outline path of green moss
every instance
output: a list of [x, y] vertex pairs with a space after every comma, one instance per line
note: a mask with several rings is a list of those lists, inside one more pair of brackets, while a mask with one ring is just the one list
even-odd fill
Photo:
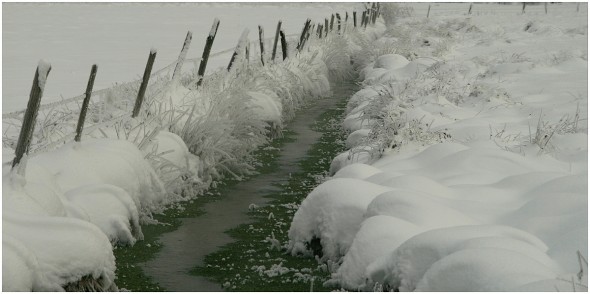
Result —
[[320, 140], [312, 146], [306, 157], [299, 162], [302, 172], [292, 175], [288, 183], [280, 187], [281, 191], [265, 196], [270, 199], [268, 205], [253, 210], [248, 213], [254, 221], [248, 224], [244, 224], [227, 232], [237, 240], [205, 258], [205, 266], [195, 268], [191, 273], [204, 276], [223, 285], [226, 290], [233, 291], [324, 291], [335, 290], [325, 288], [321, 285], [330, 277], [326, 265], [320, 264], [313, 258], [292, 256], [285, 252], [284, 246], [288, 241], [287, 234], [293, 217], [300, 203], [318, 184], [327, 173], [332, 159], [343, 150], [343, 133], [339, 127], [345, 103], [343, 100], [336, 109], [326, 111], [314, 125], [314, 130], [322, 133]]
[[[237, 241], [223, 247], [218, 251], [206, 257], [205, 267], [193, 269], [191, 273], [204, 276], [223, 285], [227, 290], [236, 291], [311, 291], [313, 281], [313, 291], [328, 290], [321, 285], [329, 276], [325, 265], [319, 265], [314, 259], [291, 256], [271, 245], [266, 238], [276, 240], [283, 246], [288, 239], [287, 232], [293, 216], [299, 204], [318, 183], [328, 170], [332, 158], [343, 150], [343, 136], [339, 126], [344, 107], [344, 101], [335, 109], [326, 111], [313, 126], [315, 130], [324, 133], [320, 139], [300, 162], [302, 172], [292, 175], [288, 184], [281, 187], [281, 191], [275, 194], [264, 196], [269, 198], [269, 204], [249, 212], [254, 223], [242, 225], [228, 232]], [[157, 221], [164, 224], [142, 226], [145, 239], [130, 247], [117, 247], [114, 251], [117, 262], [116, 283], [119, 288], [134, 291], [167, 291], [144, 273], [139, 264], [151, 259], [161, 248], [158, 238], [162, 234], [175, 230], [181, 223], [179, 218], [196, 217], [204, 213], [200, 208], [207, 202], [219, 199], [236, 184], [235, 180], [227, 179], [206, 194], [183, 205], [182, 209], [172, 208], [154, 216]], [[260, 149], [256, 155], [259, 165], [256, 171], [263, 175], [277, 169], [276, 158], [282, 145], [295, 139], [295, 133], [285, 131], [283, 137]]]

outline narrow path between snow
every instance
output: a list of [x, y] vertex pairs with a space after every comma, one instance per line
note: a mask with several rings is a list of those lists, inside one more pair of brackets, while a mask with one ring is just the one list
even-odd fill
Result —
[[294, 141], [285, 143], [277, 160], [279, 168], [271, 173], [259, 175], [248, 180], [237, 184], [222, 195], [219, 201], [207, 203], [203, 208], [206, 213], [198, 217], [182, 219], [182, 225], [176, 230], [161, 236], [160, 241], [164, 246], [155, 258], [142, 265], [145, 272], [168, 291], [223, 291], [221, 285], [213, 283], [202, 277], [191, 275], [187, 271], [196, 266], [202, 266], [204, 257], [209, 254], [215, 252], [219, 247], [232, 242], [232, 238], [224, 232], [250, 220], [247, 214], [250, 204], [263, 205], [267, 200], [262, 197], [270, 192], [279, 190], [278, 185], [287, 183], [291, 174], [300, 171], [298, 163], [306, 154], [310, 146], [320, 138], [321, 133], [315, 131], [311, 128], [320, 114], [334, 107], [340, 100], [349, 98], [354, 88], [354, 84], [334, 84], [333, 89], [333, 95], [318, 101], [312, 105], [298, 112], [296, 117], [288, 124], [287, 129], [296, 133]]

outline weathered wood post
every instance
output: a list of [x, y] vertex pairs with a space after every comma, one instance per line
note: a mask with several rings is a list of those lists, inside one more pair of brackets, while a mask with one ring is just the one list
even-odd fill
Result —
[[333, 31], [334, 19], [334, 14], [331, 15], [330, 26], [330, 31]]
[[138, 115], [142, 105], [145, 93], [149, 80], [154, 61], [155, 61], [157, 51], [153, 47], [150, 52], [144, 73], [141, 85], [140, 86], [136, 100], [136, 102], [132, 114], [132, 118], [134, 118]]
[[176, 80], [180, 75], [182, 67], [188, 51], [192, 38], [192, 32], [188, 31], [180, 53], [173, 73], [172, 80]]
[[278, 20], [280, 21], [278, 22], [275, 36], [273, 48], [271, 60], [274, 61], [276, 55], [276, 51], [279, 38], [280, 33], [279, 32], [281, 31], [281, 27], [282, 21]]
[[249, 32], [249, 28], [246, 28], [239, 39], [231, 58], [227, 68], [227, 71], [231, 71], [230, 70], [236, 58], [241, 51], [245, 50], [246, 55], [248, 54], [246, 46], [247, 38]]
[[283, 59], [284, 61], [288, 56], [288, 46], [285, 35], [284, 31], [281, 28], [280, 32], [281, 44]]
[[329, 22], [327, 18], [325, 18], [325, 24], [324, 28], [325, 32], [325, 37], [329, 36], [328, 35], [329, 29]]
[[369, 12], [365, 13], [365, 15], [364, 28], [366, 29], [367, 26], [369, 22]]
[[51, 70], [51, 65], [43, 61], [40, 61], [36, 69], [27, 107], [23, 118], [23, 122], [15, 151], [15, 157], [12, 163], [12, 169], [19, 164], [24, 154], [28, 153], [34, 130], [39, 107], [48, 75]]
[[371, 20], [372, 24], [375, 24], [376, 22], [377, 11], [376, 7], [376, 3], [373, 2], [371, 8]]
[[362, 17], [361, 20], [361, 27], [363, 27], [365, 23], [366, 11], [363, 11]]
[[341, 18], [339, 13], [336, 13], [337, 22], [338, 28], [338, 32], [341, 33]]
[[304, 45], [306, 41], [307, 30], [308, 31], [310, 27], [311, 19], [307, 19], [302, 30], [300, 37], [299, 42], [296, 48], [300, 52], [303, 48]]
[[316, 35], [317, 35], [320, 40], [322, 37], [322, 33], [323, 33], [322, 29], [322, 25], [320, 23], [317, 27]]
[[84, 126], [87, 110], [92, 93], [94, 83], [97, 72], [97, 66], [98, 65], [94, 64], [91, 69], [90, 76], [87, 85], [85, 95], [81, 109], [76, 129], [76, 134], [74, 139], [76, 142], [80, 142]]
[[205, 71], [210, 53], [220, 22], [219, 19], [215, 18], [211, 29], [206, 41], [200, 64], [198, 71], [198, 77], [197, 86], [200, 86], [202, 83]]
[[468, 15], [471, 15], [473, 3], [470, 3], [470, 5], [468, 11]]
[[545, 14], [548, 14], [548, 4], [546, 1], [544, 4]]
[[429, 5], [428, 8], [427, 14], [427, 18], [429, 18], [430, 11], [431, 9], [431, 5]]
[[356, 11], [353, 11], [353, 22], [355, 29], [357, 26], [357, 22]]
[[525, 14], [526, 2], [523, 2], [522, 5], [522, 14]]
[[263, 28], [259, 25], [258, 27], [259, 31], [259, 39], [261, 58], [261, 62], [263, 66], [265, 65], [264, 58], [264, 51], [265, 53], [264, 46], [264, 32]]

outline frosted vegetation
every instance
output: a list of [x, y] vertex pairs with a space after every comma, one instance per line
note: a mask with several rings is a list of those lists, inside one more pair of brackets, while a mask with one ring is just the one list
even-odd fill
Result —
[[[303, 201], [292, 222], [287, 247], [292, 254], [314, 255], [330, 269], [333, 278], [326, 284], [350, 290], [382, 291], [587, 291], [588, 210], [587, 43], [586, 14], [576, 14], [576, 4], [549, 7], [551, 13], [515, 13], [502, 13], [498, 5], [475, 5], [483, 12], [465, 16], [435, 14], [451, 4], [433, 5], [430, 18], [425, 18], [426, 11], [388, 6], [384, 13], [387, 32], [374, 42], [361, 73], [363, 88], [350, 98], [343, 126], [350, 134], [346, 142], [349, 150], [334, 158], [331, 167], [332, 178], [320, 185]], [[428, 5], [413, 5], [422, 10]]]
[[187, 71], [178, 79], [171, 80], [171, 66], [152, 74], [140, 115], [134, 119], [130, 117], [140, 82], [125, 83], [98, 92], [89, 106], [85, 131], [81, 142], [72, 142], [79, 111], [74, 99], [44, 106], [39, 115], [30, 152], [16, 169], [10, 169], [20, 123], [20, 113], [4, 116], [3, 160], [3, 291], [117, 290], [114, 282], [115, 262], [111, 247], [115, 244], [132, 245], [143, 238], [140, 224], [154, 222], [151, 214], [199, 196], [226, 176], [242, 179], [253, 173], [255, 168], [252, 152], [280, 134], [285, 122], [294, 116], [295, 111], [314, 100], [330, 95], [330, 80], [346, 78], [351, 74], [351, 44], [357, 41], [356, 52], [369, 44], [370, 34], [353, 30], [349, 19], [348, 33], [344, 34], [331, 33], [327, 38], [319, 39], [313, 34], [301, 52], [296, 52], [293, 39], [289, 44], [289, 59], [282, 61], [279, 47], [276, 62], [270, 62], [270, 49], [263, 67], [252, 45], [248, 56], [245, 51], [246, 46], [240, 46], [232, 70], [220, 69], [205, 76], [202, 85], [197, 87], [197, 72]]

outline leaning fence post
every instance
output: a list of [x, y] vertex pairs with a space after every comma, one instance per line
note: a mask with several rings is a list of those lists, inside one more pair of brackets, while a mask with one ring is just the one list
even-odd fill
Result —
[[355, 29], [357, 26], [357, 22], [356, 11], [353, 11], [353, 22]]
[[470, 3], [470, 5], [468, 11], [468, 15], [471, 15], [473, 3]]
[[81, 109], [76, 129], [76, 134], [74, 139], [76, 142], [80, 142], [83, 129], [88, 106], [91, 96], [96, 74], [97, 74], [97, 65], [95, 64], [91, 67], [91, 71], [86, 90], [85, 95]]
[[523, 4], [522, 7], [522, 14], [525, 14], [526, 2], [521, 3]]
[[279, 20], [276, 31], [274, 42], [272, 54], [272, 58], [271, 56], [272, 61], [274, 61], [276, 55], [276, 51], [279, 38], [280, 33], [279, 33], [281, 29], [281, 25], [282, 21]]
[[249, 30], [247, 27], [243, 32], [238, 41], [238, 43], [235, 48], [234, 52], [231, 58], [227, 68], [227, 71], [231, 71], [230, 70], [235, 60], [239, 53], [240, 51], [241, 53], [243, 46], [247, 51], [246, 46], [246, 41]]
[[307, 32], [309, 29], [311, 21], [311, 19], [307, 19], [304, 25], [304, 27], [300, 36], [300, 39], [298, 44], [297, 47], [296, 47], [299, 52], [302, 50], [304, 45], [306, 41], [306, 38]]
[[187, 54], [192, 38], [192, 32], [188, 31], [183, 44], [180, 55], [179, 55], [177, 63], [173, 73], [172, 80], [174, 80], [179, 76], [180, 76], [181, 69]]
[[263, 28], [259, 25], [258, 27], [259, 31], [259, 39], [261, 55], [261, 61], [263, 66], [265, 65], [264, 60], [264, 32]]
[[281, 44], [283, 59], [284, 61], [288, 56], [288, 46], [285, 35], [284, 31], [281, 28], [280, 32]]
[[430, 11], [431, 7], [431, 5], [429, 5], [428, 8], [427, 14], [427, 18], [429, 18]]
[[198, 77], [197, 86], [201, 86], [203, 78], [207, 64], [211, 49], [218, 29], [220, 23], [219, 19], [215, 18], [210, 32], [206, 40], [205, 48], [204, 49], [201, 60], [197, 75]]
[[150, 52], [144, 73], [142, 82], [139, 89], [135, 105], [132, 114], [132, 118], [136, 118], [139, 113], [142, 104], [149, 80], [151, 73], [152, 68], [156, 57], [156, 50], [152, 48]]
[[43, 61], [40, 61], [35, 72], [34, 78], [26, 111], [23, 118], [23, 122], [15, 151], [15, 157], [12, 163], [12, 169], [19, 164], [24, 154], [28, 153], [33, 134], [41, 98], [43, 93], [47, 77], [51, 69], [51, 65]]

